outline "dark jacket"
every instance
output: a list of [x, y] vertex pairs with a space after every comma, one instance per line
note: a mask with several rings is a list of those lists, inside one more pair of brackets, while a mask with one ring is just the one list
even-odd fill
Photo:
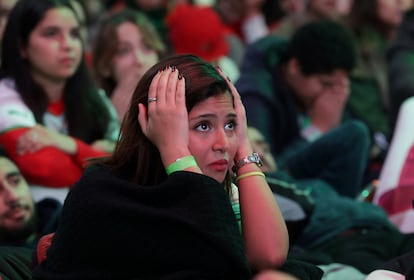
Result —
[[250, 45], [246, 50], [246, 53], [241, 70], [241, 75], [235, 84], [240, 94], [246, 109], [248, 125], [253, 126], [263, 133], [266, 139], [271, 139], [270, 143], [272, 153], [278, 154], [295, 140], [300, 138], [300, 132], [298, 124], [298, 113], [293, 95], [283, 80], [280, 73], [279, 68], [287, 50], [287, 40], [274, 36], [268, 36]]
[[64, 204], [61, 222], [48, 251], [47, 260], [41, 263], [33, 272], [34, 279], [195, 279], [249, 279], [251, 275], [245, 256], [242, 238], [228, 197], [222, 185], [210, 177], [189, 172], [176, 172], [169, 176], [165, 182], [152, 186], [143, 186], [132, 183], [125, 179], [117, 176], [103, 168], [99, 167], [86, 172], [77, 184], [72, 187]]

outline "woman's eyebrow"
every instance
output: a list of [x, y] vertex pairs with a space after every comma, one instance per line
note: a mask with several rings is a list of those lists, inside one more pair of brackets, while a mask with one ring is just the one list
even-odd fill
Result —
[[13, 171], [8, 173], [7, 172], [6, 179], [10, 179], [10, 178], [18, 176], [22, 176], [23, 175], [19, 172], [17, 171]]

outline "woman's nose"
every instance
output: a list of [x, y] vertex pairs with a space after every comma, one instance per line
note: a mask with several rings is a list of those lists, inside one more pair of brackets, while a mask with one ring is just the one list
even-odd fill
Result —
[[227, 151], [229, 145], [229, 141], [226, 132], [223, 130], [225, 129], [220, 129], [216, 131], [215, 138], [215, 142], [213, 146], [213, 148], [214, 150]]

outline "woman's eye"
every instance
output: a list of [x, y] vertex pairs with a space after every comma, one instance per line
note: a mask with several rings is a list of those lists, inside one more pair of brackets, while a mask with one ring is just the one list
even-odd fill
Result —
[[58, 34], [58, 30], [54, 28], [52, 28], [44, 30], [43, 35], [46, 37], [52, 37]]
[[231, 131], [235, 130], [236, 125], [235, 122], [231, 121], [233, 122], [230, 122], [225, 125], [225, 129], [227, 130], [231, 130]]
[[9, 181], [8, 179], [10, 185], [15, 186], [19, 185], [20, 181], [21, 181], [21, 177], [19, 176], [14, 176], [10, 178], [9, 177]]
[[200, 124], [196, 126], [196, 130], [201, 131], [206, 131], [210, 128], [208, 124], [207, 123], [203, 123], [201, 124]]
[[80, 29], [76, 28], [76, 29], [71, 30], [71, 34], [72, 38], [76, 38], [77, 39], [81, 37], [80, 33]]
[[142, 42], [141, 46], [143, 47], [141, 49], [145, 52], [149, 52], [154, 50], [154, 48], [149, 44], [145, 42]]
[[130, 47], [123, 45], [125, 46], [119, 46], [117, 49], [117, 55], [124, 55], [129, 53], [131, 49]]

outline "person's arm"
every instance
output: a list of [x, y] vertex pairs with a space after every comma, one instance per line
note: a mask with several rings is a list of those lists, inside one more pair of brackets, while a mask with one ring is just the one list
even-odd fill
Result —
[[[153, 79], [150, 86], [148, 96], [149, 98], [155, 98], [156, 102], [148, 102], [148, 108], [143, 104], [139, 104], [139, 114], [138, 119], [143, 132], [147, 138], [151, 140], [158, 149], [162, 160], [166, 168], [179, 159], [191, 156], [189, 148], [189, 134], [188, 113], [185, 104], [185, 78], [179, 75], [177, 68], [169, 67], [169, 68], [159, 72]], [[183, 170], [202, 173], [199, 167], [197, 165], [185, 167]], [[171, 92], [175, 93], [174, 96]]]
[[102, 156], [106, 153], [94, 149], [89, 145], [81, 141], [63, 134], [53, 131], [41, 125], [37, 124], [32, 111], [24, 104], [19, 95], [9, 84], [8, 80], [0, 81], [0, 143], [18, 166], [30, 184], [37, 184], [45, 186], [62, 187], [69, 186], [78, 179], [82, 171], [86, 159], [90, 157]]
[[32, 146], [33, 150], [24, 150], [17, 147], [23, 136], [27, 139], [34, 138], [43, 137], [33, 128], [26, 127], [9, 130], [0, 134], [0, 143], [4, 148], [10, 157], [19, 167], [22, 173], [30, 184], [34, 184], [55, 187], [66, 187], [71, 185], [79, 179], [83, 171], [87, 158], [106, 155], [106, 153], [96, 150], [80, 140], [72, 138], [74, 147], [72, 153], [67, 153], [57, 147], [50, 145], [35, 146], [38, 139], [26, 140], [34, 143], [25, 145], [28, 149]]
[[[287, 257], [289, 242], [287, 228], [280, 210], [268, 185], [265, 178], [261, 176], [248, 176], [244, 177], [244, 175], [261, 173], [260, 167], [255, 164], [246, 164], [237, 170], [239, 195], [243, 236], [245, 244], [247, 258], [253, 271], [260, 271], [266, 269], [273, 269], [283, 264]], [[251, 144], [248, 138], [247, 128], [246, 113], [239, 94], [233, 84], [226, 79], [234, 97], [235, 101], [235, 109], [238, 116], [238, 124], [236, 130], [237, 135], [239, 139], [239, 147], [236, 154], [235, 163], [253, 152]], [[226, 78], [224, 74], [220, 71], [223, 77]]]

